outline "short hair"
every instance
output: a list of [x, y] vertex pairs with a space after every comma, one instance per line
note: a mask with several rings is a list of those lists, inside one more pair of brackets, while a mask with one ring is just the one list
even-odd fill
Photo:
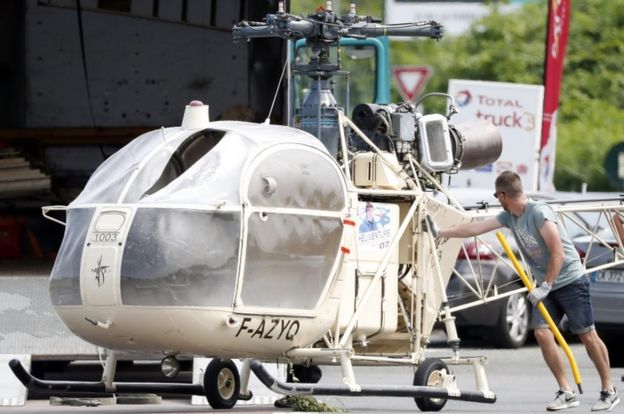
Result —
[[518, 196], [523, 193], [523, 189], [522, 182], [518, 174], [510, 170], [505, 170], [496, 178], [495, 185], [496, 190], [504, 193], [508, 196], [513, 198]]
[[369, 202], [367, 202], [365, 208], [365, 210], [373, 209], [373, 204]]

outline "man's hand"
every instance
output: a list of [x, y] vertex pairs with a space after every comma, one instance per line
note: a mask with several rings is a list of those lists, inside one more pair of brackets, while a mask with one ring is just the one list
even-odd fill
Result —
[[430, 229], [431, 234], [434, 238], [438, 238], [440, 230], [436, 223], [432, 220], [431, 216], [427, 214], [422, 220], [422, 223], [423, 231], [429, 231]]
[[539, 286], [540, 287], [535, 288], [528, 294], [527, 298], [534, 306], [543, 301], [547, 297], [551, 290], [552, 286], [545, 281]]

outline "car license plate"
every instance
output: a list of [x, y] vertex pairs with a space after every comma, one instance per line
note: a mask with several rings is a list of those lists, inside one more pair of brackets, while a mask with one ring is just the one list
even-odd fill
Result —
[[624, 283], [624, 270], [605, 270], [605, 271], [597, 273], [595, 281], [597, 282], [620, 283]]

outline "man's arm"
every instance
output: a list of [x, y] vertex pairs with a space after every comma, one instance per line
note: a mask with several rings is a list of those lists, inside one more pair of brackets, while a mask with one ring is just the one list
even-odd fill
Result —
[[563, 263], [564, 257], [563, 247], [557, 225], [553, 222], [546, 220], [540, 229], [540, 233], [550, 251], [550, 257], [546, 274], [545, 275], [545, 281], [552, 286], [560, 271]]
[[479, 235], [496, 229], [502, 227], [496, 217], [492, 217], [482, 221], [460, 224], [447, 229], [440, 230], [439, 237], [460, 238], [464, 238]]
[[550, 257], [546, 274], [545, 275], [545, 280], [540, 286], [533, 289], [526, 298], [535, 306], [546, 298], [551, 290], [555, 280], [559, 274], [563, 263], [564, 257], [563, 248], [558, 229], [555, 223], [545, 219], [544, 223], [540, 229], [540, 233], [550, 251]]
[[617, 232], [617, 234], [621, 242], [624, 244], [624, 226], [621, 218], [619, 214], [615, 213], [613, 217], [614, 224]]

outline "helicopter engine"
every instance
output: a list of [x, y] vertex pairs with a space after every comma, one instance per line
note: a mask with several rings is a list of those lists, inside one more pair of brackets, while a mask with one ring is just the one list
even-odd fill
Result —
[[[499, 130], [489, 122], [478, 120], [453, 126], [445, 115], [431, 114], [424, 115], [416, 111], [415, 106], [409, 103], [381, 105], [367, 103], [358, 105], [354, 108], [352, 117], [355, 124], [381, 149], [395, 153], [399, 161], [403, 161], [408, 153], [418, 160], [422, 167], [432, 173], [444, 172], [451, 173], [464, 169], [471, 169], [492, 163], [498, 159], [502, 151], [502, 142]], [[355, 136], [352, 141], [363, 150], [369, 147]]]

